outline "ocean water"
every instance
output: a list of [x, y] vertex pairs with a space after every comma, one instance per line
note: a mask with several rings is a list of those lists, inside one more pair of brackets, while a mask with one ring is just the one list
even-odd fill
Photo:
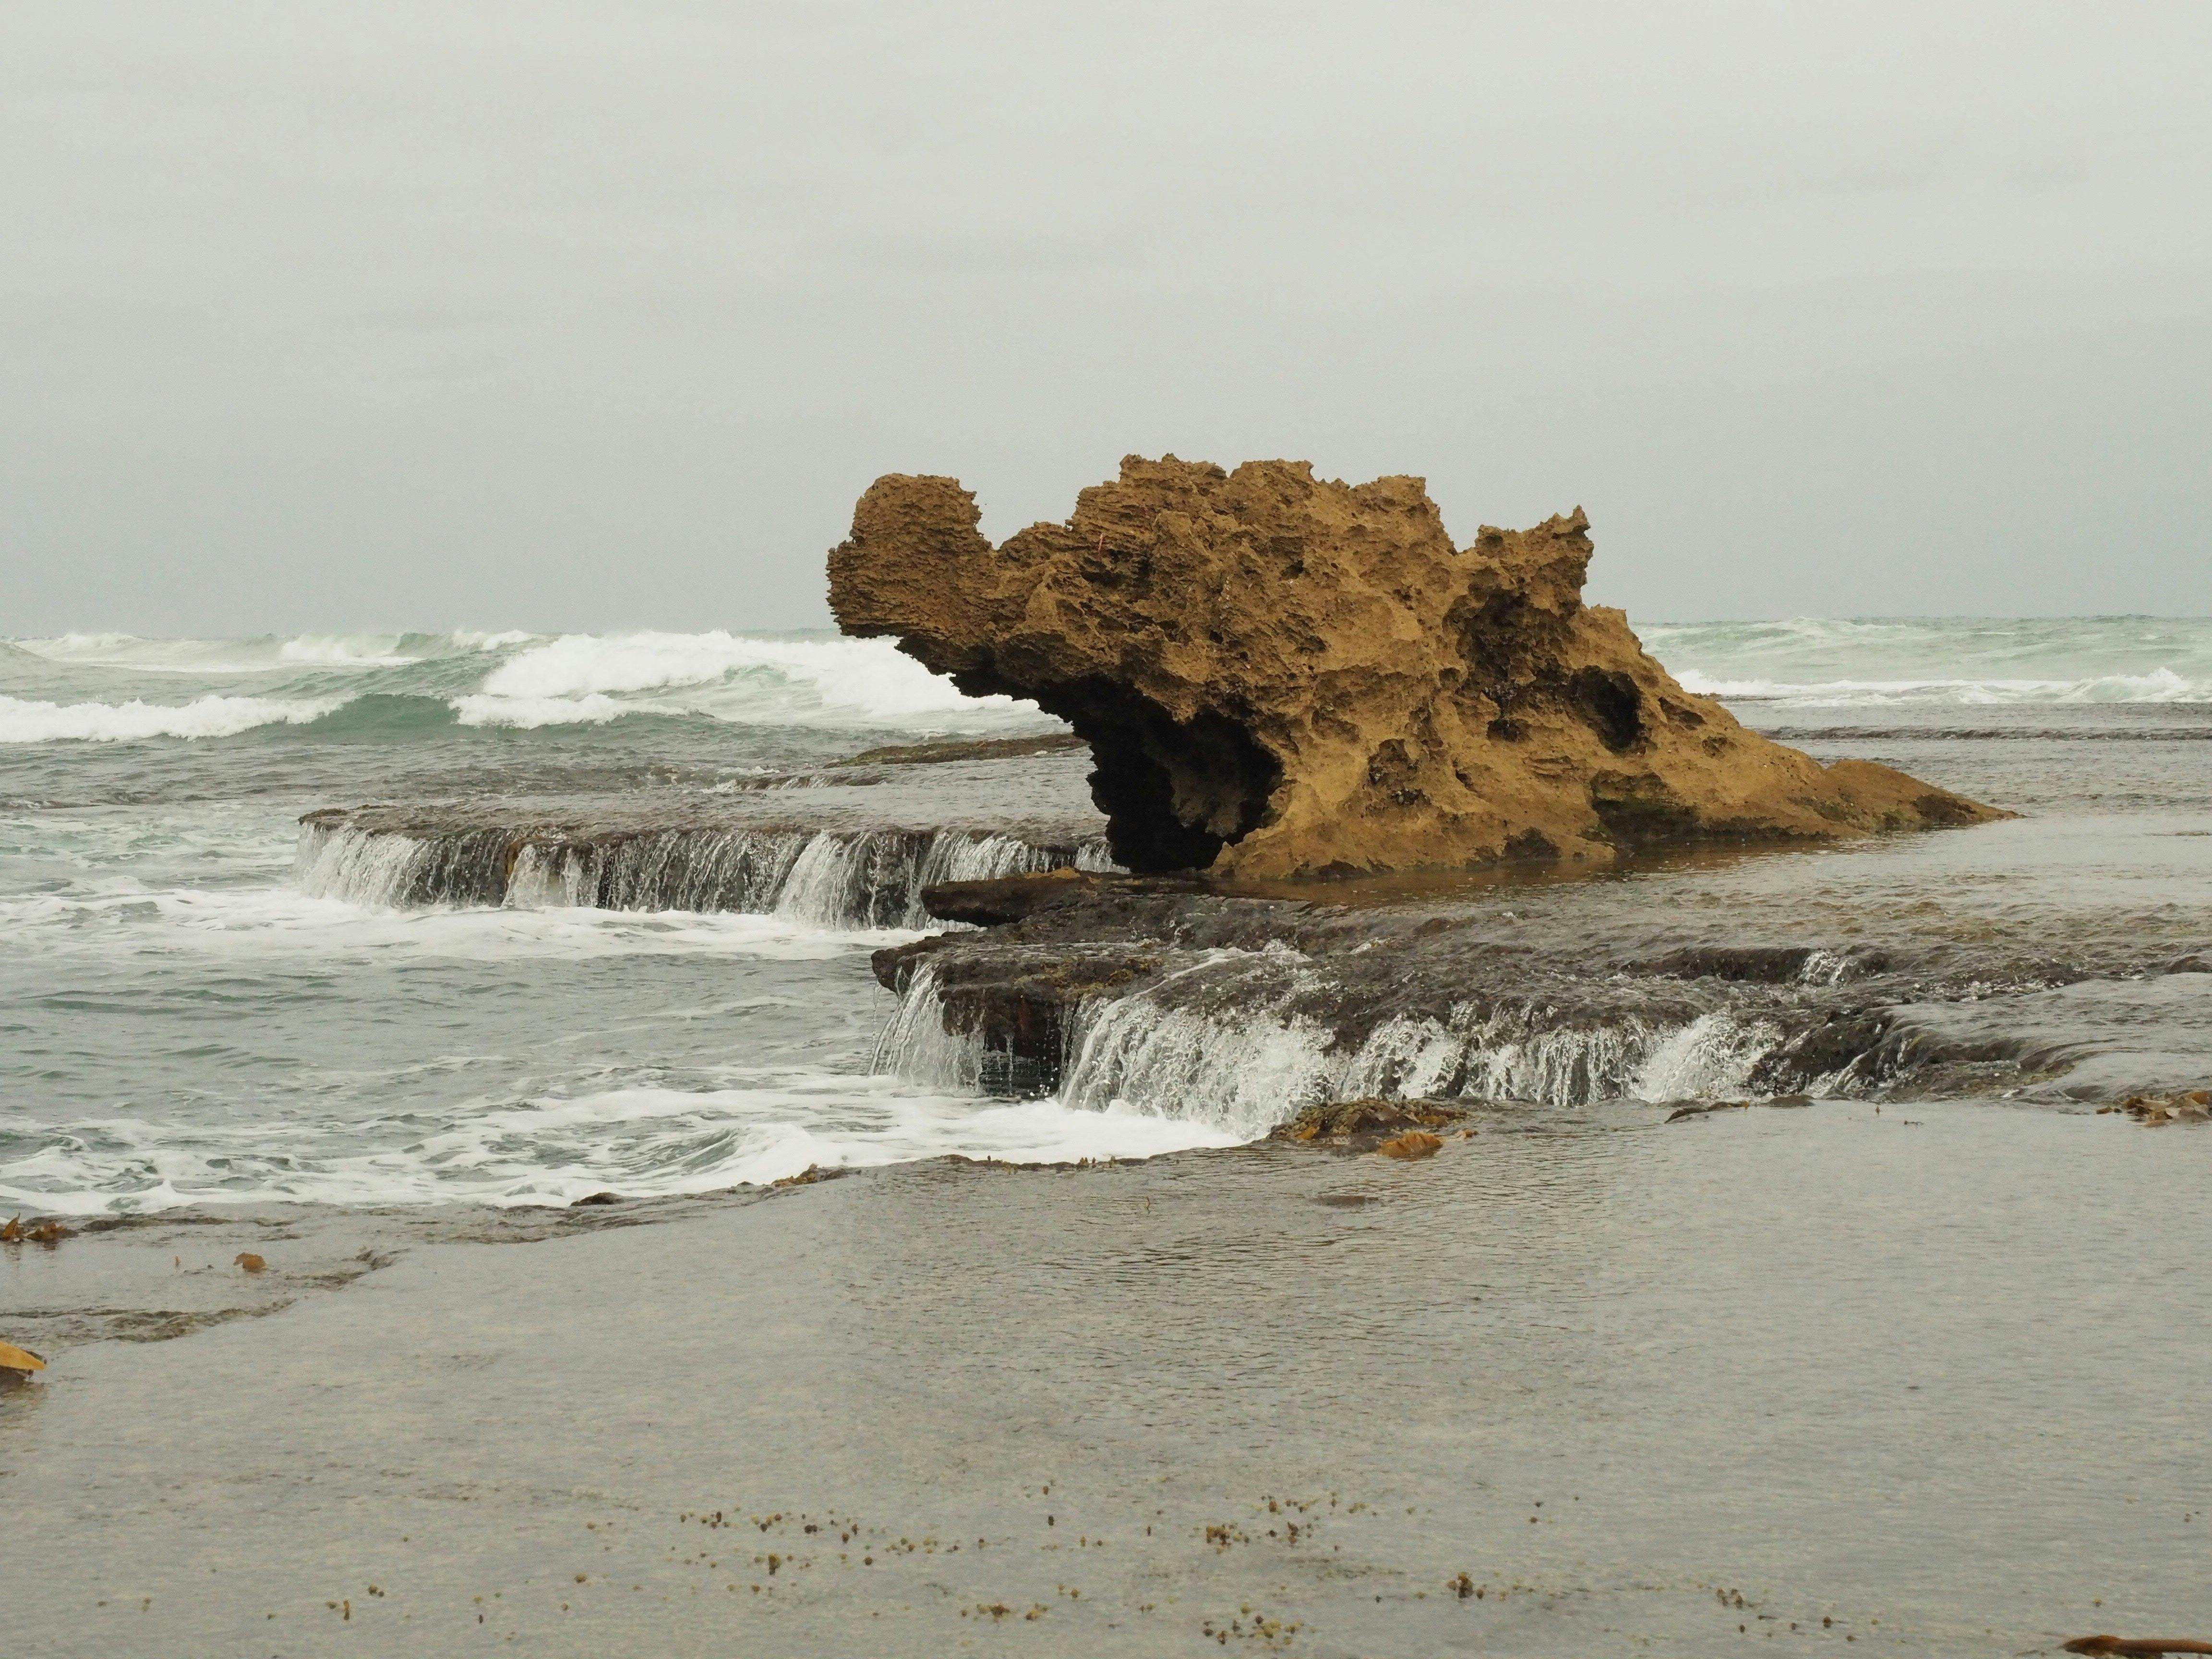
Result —
[[2212, 703], [2212, 625], [2201, 619], [2118, 617], [2081, 618], [1791, 619], [1771, 622], [1656, 624], [1639, 629], [1645, 644], [1692, 691], [1797, 708], [1969, 708], [2046, 704], [2063, 708], [2090, 703], [2150, 705]]
[[[1318, 1026], [1205, 1021], [1170, 1006], [1101, 1009], [1064, 1089], [1034, 1100], [991, 1093], [977, 1065], [875, 984], [869, 952], [917, 936], [914, 893], [929, 872], [976, 874], [1087, 859], [1079, 754], [942, 769], [921, 786], [832, 763], [887, 744], [1053, 734], [1059, 724], [1018, 701], [966, 698], [880, 641], [717, 632], [543, 635], [470, 631], [184, 641], [88, 633], [0, 643], [0, 1210], [81, 1214], [235, 1202], [562, 1204], [596, 1192], [672, 1194], [953, 1152], [1020, 1161], [1139, 1157], [1263, 1133], [1302, 1090], [1433, 1084], [1443, 1050], [1410, 1023], [1387, 1055], [1333, 1054]], [[2140, 940], [2162, 963], [2212, 944], [2212, 620], [2097, 618], [1663, 624], [1642, 632], [1686, 684], [1728, 699], [1747, 720], [1821, 755], [1867, 754], [2025, 812], [2027, 823], [1927, 840], [1977, 850], [1955, 866], [1862, 865], [1829, 903], [1879, 916], [1884, 873], [1985, 900], [1972, 926], [2005, 940], [2081, 939], [2087, 967], [2051, 991], [2088, 1031], [2068, 1061], [2094, 1066], [2106, 1025], [2145, 1024], [2185, 1068], [2206, 1050], [2208, 973], [2182, 973], [2151, 994], [2114, 941]], [[1600, 1029], [1596, 1048], [1543, 1060], [1528, 1031], [1458, 1031], [1460, 1073], [1527, 1093], [1547, 1064], [1583, 1090], [1659, 1098], [1747, 1087], [1759, 1058], [1741, 1027], [1696, 1026], [1696, 1009], [1673, 1024]], [[561, 820], [539, 862], [467, 862], [460, 842], [405, 836], [336, 852], [303, 814], [374, 805], [404, 830], [412, 814]], [[1805, 894], [1756, 860], [1743, 875], [1700, 875], [1720, 902], [1790, 910]], [[700, 879], [697, 844], [655, 850], [616, 823], [709, 824], [715, 878]], [[1571, 896], [1523, 902], [1521, 923], [1573, 918]]]

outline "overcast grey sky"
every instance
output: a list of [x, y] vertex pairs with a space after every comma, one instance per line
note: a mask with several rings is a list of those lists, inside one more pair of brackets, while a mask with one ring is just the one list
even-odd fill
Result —
[[1065, 513], [1125, 453], [1310, 459], [1325, 475], [1425, 474], [1456, 538], [1584, 505], [1600, 548], [1592, 592], [1642, 617], [2212, 610], [2212, 4], [2153, 3], [1508, 4], [975, 3], [204, 0], [13, 1], [0, 21], [0, 635], [99, 628], [198, 634], [403, 626], [762, 628], [823, 623], [822, 556], [879, 472], [947, 471], [977, 490], [994, 536]]

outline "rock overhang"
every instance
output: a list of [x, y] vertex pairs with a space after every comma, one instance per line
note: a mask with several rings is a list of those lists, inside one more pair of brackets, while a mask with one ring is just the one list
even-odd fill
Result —
[[1455, 547], [1420, 478], [1388, 476], [1358, 486], [1316, 478], [1306, 462], [1251, 461], [1237, 467], [1128, 456], [1115, 480], [1084, 490], [1066, 522], [1031, 526], [994, 549], [981, 533], [975, 497], [953, 478], [886, 475], [856, 506], [852, 536], [830, 555], [830, 605], [846, 633], [896, 637], [902, 649], [969, 691], [1026, 696], [1068, 722], [1093, 750], [1091, 786], [1117, 860], [1139, 872], [1197, 869], [1258, 878], [1478, 866], [1520, 858], [1601, 866], [1645, 847], [1698, 839], [1800, 841], [1981, 821], [2002, 813], [1870, 762], [1820, 763], [1745, 729], [1721, 704], [1687, 691], [1643, 649], [1621, 612], [1582, 601], [1592, 545], [1581, 509], [1517, 532], [1485, 526], [1465, 549]]

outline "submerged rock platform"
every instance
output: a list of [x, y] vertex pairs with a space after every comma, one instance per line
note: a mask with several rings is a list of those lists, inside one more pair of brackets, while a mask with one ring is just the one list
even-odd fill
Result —
[[1036, 524], [994, 549], [980, 532], [975, 496], [951, 477], [887, 475], [857, 503], [850, 538], [830, 554], [830, 605], [847, 634], [896, 636], [901, 648], [971, 694], [1026, 696], [1070, 723], [1095, 757], [1091, 783], [1116, 861], [1139, 873], [1200, 869], [1245, 878], [1471, 868], [1514, 860], [1607, 866], [1644, 848], [1696, 841], [1796, 842], [1982, 821], [2006, 815], [1882, 765], [1856, 759], [1822, 763], [1746, 729], [1719, 703], [1686, 691], [1643, 648], [1620, 611], [1582, 602], [1592, 545], [1581, 510], [1521, 532], [1484, 526], [1466, 549], [1455, 547], [1421, 479], [1391, 476], [1356, 486], [1316, 478], [1306, 462], [1255, 461], [1237, 467], [1129, 456], [1114, 481], [1085, 489], [1065, 524]]

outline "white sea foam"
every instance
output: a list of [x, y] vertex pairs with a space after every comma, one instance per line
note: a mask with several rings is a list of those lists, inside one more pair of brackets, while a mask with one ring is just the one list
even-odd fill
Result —
[[264, 672], [280, 665], [267, 641], [164, 638], [150, 639], [118, 632], [74, 632], [52, 637], [19, 640], [13, 642], [21, 651], [44, 660], [72, 667], [127, 669], [135, 672], [210, 676]]
[[277, 664], [283, 665], [306, 665], [344, 667], [408, 665], [421, 660], [421, 657], [399, 653], [396, 641], [386, 636], [308, 635], [283, 641], [276, 650]]
[[[782, 1178], [808, 1168], [881, 1164], [954, 1152], [1024, 1163], [1134, 1157], [1231, 1141], [1217, 1126], [1133, 1111], [1085, 1112], [1041, 1101], [1016, 1104], [848, 1072], [734, 1060], [705, 1067], [704, 1087], [611, 1086], [589, 1041], [559, 1083], [520, 1095], [490, 1092], [458, 1100], [416, 1077], [420, 1072], [500, 1078], [515, 1067], [495, 1051], [410, 1055], [377, 1093], [390, 1117], [358, 1110], [364, 1078], [287, 1074], [287, 1109], [234, 1116], [192, 1111], [193, 1090], [173, 1114], [156, 1101], [64, 1119], [19, 1112], [0, 1136], [0, 1203], [37, 1212], [76, 1213], [270, 1200], [359, 1204], [467, 1201], [495, 1204], [564, 1202], [602, 1189], [641, 1195], [701, 1192]], [[283, 986], [310, 979], [368, 985], [363, 970], [461, 962], [471, 979], [518, 963], [666, 957], [843, 963], [824, 983], [866, 985], [865, 951], [919, 936], [913, 931], [826, 927], [794, 915], [644, 913], [567, 908], [396, 910], [264, 885], [152, 886], [116, 861], [121, 829], [56, 851], [76, 872], [62, 891], [20, 892], [0, 902], [0, 935], [70, 974], [122, 961], [155, 965], [176, 984]], [[264, 865], [275, 849], [275, 829], [243, 820], [202, 829], [238, 863]], [[594, 1011], [586, 1006], [548, 1012], [550, 1029], [571, 1039], [589, 1034]], [[773, 1000], [794, 966], [749, 981]], [[724, 986], [726, 970], [710, 967], [696, 986]], [[995, 857], [981, 845], [950, 850], [946, 857]], [[722, 1021], [731, 1008], [701, 1006], [696, 1017]]]
[[987, 730], [1043, 723], [1034, 704], [1002, 696], [969, 698], [883, 641], [767, 639], [716, 631], [701, 634], [569, 635], [520, 651], [495, 667], [477, 691], [453, 703], [465, 724], [534, 726], [572, 721], [601, 721], [627, 711], [702, 714], [748, 724], [854, 725]]
[[1011, 1103], [919, 1090], [892, 1079], [791, 1071], [727, 1088], [691, 1091], [644, 1086], [519, 1101], [483, 1099], [444, 1109], [427, 1127], [419, 1111], [387, 1121], [325, 1121], [294, 1118], [234, 1127], [116, 1116], [19, 1128], [17, 1137], [43, 1143], [0, 1167], [0, 1204], [38, 1212], [76, 1214], [270, 1200], [354, 1204], [464, 1201], [498, 1205], [563, 1203], [606, 1189], [635, 1196], [696, 1194], [784, 1179], [809, 1170], [877, 1166], [956, 1153], [1026, 1164], [1146, 1158], [1179, 1150], [1234, 1144], [1234, 1137], [1204, 1124], [1124, 1109], [1078, 1111], [1048, 1100]]
[[346, 698], [277, 699], [207, 696], [181, 706], [151, 704], [136, 699], [118, 704], [94, 702], [62, 704], [0, 696], [0, 744], [69, 740], [112, 742], [167, 738], [204, 738], [224, 737], [270, 724], [301, 724], [316, 720], [342, 705]]
[[494, 651], [527, 643], [541, 637], [526, 630], [517, 629], [490, 631], [470, 629], [453, 629], [446, 636], [456, 648], [476, 651]]
[[515, 696], [471, 693], [450, 700], [450, 704], [463, 726], [530, 730], [566, 725], [599, 724], [634, 714], [684, 711], [621, 701], [603, 693], [590, 693], [579, 696]]
[[[55, 659], [94, 660], [155, 642], [133, 635], [112, 631], [71, 632], [52, 637], [25, 639], [14, 641], [22, 649]], [[172, 642], [179, 645], [203, 645], [205, 641], [179, 641]]]
[[121, 947], [206, 956], [326, 958], [334, 963], [399, 957], [492, 961], [545, 957], [586, 959], [638, 956], [721, 955], [793, 961], [825, 959], [921, 937], [917, 931], [823, 925], [792, 916], [744, 913], [636, 912], [574, 908], [398, 910], [270, 887], [150, 889], [119, 880], [94, 891], [82, 884], [64, 895], [40, 894], [0, 900], [0, 927], [12, 938], [58, 954], [105, 956]]
[[49, 660], [75, 666], [122, 668], [141, 672], [205, 675], [257, 674], [302, 666], [357, 667], [411, 663], [418, 659], [397, 653], [398, 635], [306, 635], [287, 640], [272, 636], [246, 639], [149, 638], [114, 632], [88, 632], [18, 641], [21, 647]]
[[[530, 727], [604, 721], [626, 710], [705, 714], [732, 721], [998, 730], [1042, 723], [1033, 706], [1002, 698], [969, 699], [882, 641], [661, 631], [551, 635], [459, 628], [441, 634], [330, 633], [231, 640], [157, 639], [95, 630], [12, 642], [24, 654], [75, 667], [213, 677], [306, 671], [375, 672], [455, 656], [485, 659], [487, 677], [454, 702], [465, 724]], [[1762, 623], [1647, 623], [1640, 630], [1650, 647], [1692, 689], [1720, 696], [1820, 705], [2212, 702], [2212, 620], [2104, 617], [2100, 618], [1791, 618]]]
[[2063, 618], [1796, 618], [1758, 622], [1644, 624], [1638, 630], [1650, 649], [1690, 689], [1709, 695], [1820, 707], [1852, 705], [2174, 702], [2212, 701], [2212, 619], [2111, 617]]
[[[604, 723], [631, 714], [697, 715], [736, 724], [993, 732], [1043, 729], [1054, 724], [1032, 703], [1003, 696], [969, 697], [883, 641], [659, 632], [541, 636], [518, 630], [455, 629], [441, 635], [329, 634], [240, 640], [149, 639], [120, 633], [82, 633], [10, 642], [10, 651], [69, 672], [54, 702], [5, 704], [0, 741], [226, 735], [277, 719], [311, 719], [338, 705], [325, 696], [339, 677], [362, 676], [362, 689], [404, 695], [411, 682], [390, 676], [422, 665], [463, 726], [524, 730]], [[118, 695], [135, 682], [87, 678], [96, 670], [202, 678], [209, 694], [177, 712]], [[264, 699], [232, 696], [237, 677], [289, 674], [313, 698], [287, 698], [280, 684]], [[454, 672], [480, 663], [481, 681], [453, 690]]]

